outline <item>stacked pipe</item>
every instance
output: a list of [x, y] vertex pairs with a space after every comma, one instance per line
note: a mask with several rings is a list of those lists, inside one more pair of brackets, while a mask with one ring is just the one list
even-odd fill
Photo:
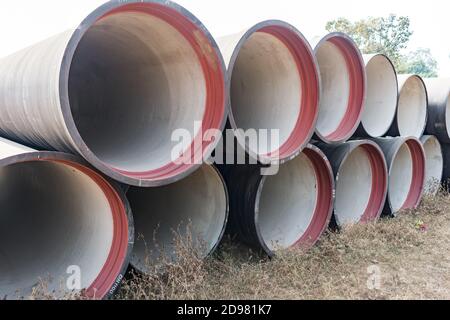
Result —
[[[314, 42], [314, 48], [294, 26], [279, 20], [264, 21], [241, 33], [218, 39], [218, 44], [199, 20], [179, 5], [165, 0], [118, 0], [108, 2], [91, 13], [75, 28], [0, 60], [0, 137], [0, 246], [0, 299], [28, 295], [41, 277], [53, 279], [48, 288], [55, 291], [70, 271], [79, 270], [81, 276], [72, 288], [92, 298], [106, 298], [115, 292], [129, 264], [138, 272], [149, 273], [164, 259], [177, 262], [179, 241], [190, 241], [200, 257], [207, 257], [215, 251], [225, 233], [255, 249], [273, 257], [279, 250], [298, 247], [309, 248], [317, 242], [330, 225], [339, 229], [352, 224], [378, 220], [383, 213], [392, 216], [403, 210], [418, 207], [423, 193], [436, 194], [439, 188], [437, 181], [450, 179], [450, 81], [446, 79], [423, 79], [416, 75], [398, 75], [388, 56], [381, 54], [363, 56], [352, 39], [343, 33], [332, 33]], [[214, 150], [228, 159], [238, 159], [241, 152], [245, 155], [245, 163], [208, 164]], [[220, 133], [227, 123], [235, 149], [221, 148]], [[253, 132], [270, 134], [273, 130], [278, 139], [263, 143], [248, 138]], [[174, 141], [174, 132], [180, 132], [181, 141]], [[60, 295], [72, 290], [66, 285]]]
[[[317, 147], [308, 145], [315, 131], [319, 111], [320, 77], [314, 53], [308, 42], [296, 28], [282, 21], [271, 20], [262, 22], [241, 33], [218, 39], [228, 69], [229, 92], [231, 107], [229, 118], [230, 126], [235, 134], [235, 145], [246, 152], [248, 161], [255, 160], [258, 164], [240, 164], [220, 166], [226, 180], [230, 199], [230, 216], [227, 233], [253, 248], [264, 252], [271, 256], [281, 249], [296, 247], [309, 247], [317, 241], [328, 226], [333, 208], [334, 180], [329, 162]], [[246, 140], [246, 134], [253, 131], [258, 135], [263, 131], [278, 131], [279, 140], [264, 145], [257, 140]], [[277, 166], [276, 174], [272, 175], [269, 168], [264, 168], [267, 164]], [[240, 151], [224, 149], [229, 152], [236, 153]], [[239, 158], [233, 154], [229, 158]]]
[[[130, 260], [138, 270], [147, 270], [141, 264], [144, 251], [156, 247], [153, 236], [170, 257], [172, 250], [172, 231], [181, 230], [191, 222], [197, 246], [206, 241], [204, 255], [212, 252], [220, 240], [226, 225], [228, 210], [228, 200], [223, 181], [215, 169], [198, 161], [209, 157], [219, 140], [215, 134], [208, 140], [203, 139], [203, 132], [214, 130], [219, 132], [224, 128], [228, 109], [224, 62], [215, 41], [200, 21], [182, 7], [169, 1], [151, 0], [109, 1], [92, 12], [77, 27], [0, 60], [0, 135], [36, 149], [60, 151], [34, 151], [5, 140], [0, 140], [0, 188], [1, 222], [0, 298], [27, 297], [40, 279], [48, 280], [48, 290], [61, 289], [61, 296], [74, 290], [94, 299], [109, 297], [118, 287]], [[172, 132], [183, 128], [190, 138], [184, 140], [175, 158], [172, 152], [180, 141], [172, 141]], [[80, 155], [103, 174], [97, 173], [83, 160], [70, 153]], [[135, 252], [131, 251], [134, 240], [134, 225], [138, 233]], [[101, 174], [126, 185], [121, 188]], [[134, 210], [135, 224], [130, 215], [130, 207]], [[121, 190], [128, 190], [128, 201]]]

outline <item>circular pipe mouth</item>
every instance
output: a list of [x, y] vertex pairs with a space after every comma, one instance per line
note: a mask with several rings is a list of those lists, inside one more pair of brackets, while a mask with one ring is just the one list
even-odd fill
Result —
[[388, 177], [386, 160], [382, 151], [379, 146], [370, 141], [362, 141], [351, 148], [342, 161], [337, 173], [336, 182], [336, 200], [334, 213], [337, 225], [340, 227], [351, 224], [363, 223], [377, 220], [381, 215], [385, 203], [388, 186]]
[[346, 35], [341, 33], [332, 33], [323, 38], [315, 48], [315, 53], [320, 71], [321, 81], [321, 93], [318, 122], [317, 121], [316, 135], [323, 141], [327, 143], [341, 143], [346, 141], [354, 134], [358, 127], [363, 113], [366, 94], [366, 76], [365, 65], [360, 51], [352, 39]]
[[152, 267], [159, 265], [167, 261], [171, 262], [179, 260], [179, 255], [184, 248], [191, 249], [201, 256], [206, 257], [215, 251], [224, 233], [228, 217], [228, 195], [223, 179], [216, 169], [212, 166], [204, 165], [189, 177], [170, 185], [158, 188], [145, 188], [131, 187], [127, 194], [134, 215], [136, 232], [137, 237], [131, 262], [134, 267], [141, 272], [150, 272]]
[[[79, 152], [97, 168], [118, 181], [137, 186], [158, 186], [177, 181], [195, 170], [217, 145], [220, 139], [203, 139], [213, 129], [220, 133], [225, 126], [228, 102], [225, 90], [225, 65], [215, 42], [202, 23], [183, 8], [169, 1], [147, 0], [141, 1], [109, 2], [96, 10], [84, 20], [74, 33], [65, 51], [60, 74], [61, 105], [67, 128]], [[173, 136], [178, 131], [183, 137], [183, 141], [174, 141]]]
[[[62, 296], [75, 290], [89, 298], [102, 299], [113, 294], [121, 280], [128, 265], [128, 255], [132, 245], [129, 235], [133, 233], [125, 198], [100, 175], [82, 164], [74, 157], [58, 153], [46, 152], [36, 152], [0, 160], [0, 205], [2, 209], [0, 228], [0, 285], [0, 297], [10, 299], [18, 298], [32, 293], [32, 289], [42, 281], [48, 291]], [[68, 287], [70, 273], [79, 270], [80, 280], [79, 287]]]
[[309, 145], [301, 154], [294, 159], [282, 165], [278, 174], [274, 176], [266, 176], [261, 181], [256, 199], [255, 214], [255, 221], [258, 235], [261, 245], [270, 256], [276, 251], [298, 246], [309, 247], [315, 244], [329, 225], [332, 213], [334, 197], [334, 179], [331, 166], [324, 154], [316, 147]]
[[421, 138], [421, 140], [425, 153], [426, 161], [425, 176], [426, 174], [425, 183], [425, 193], [431, 195], [436, 195], [440, 188], [443, 175], [444, 162], [441, 144], [437, 138], [433, 136], [425, 136]]
[[426, 87], [424, 82], [421, 77], [415, 75], [413, 76], [407, 76], [407, 78], [402, 85], [400, 91], [397, 115], [397, 125], [400, 136], [407, 137], [413, 136], [419, 139], [424, 133], [427, 122], [427, 112], [428, 100]]
[[399, 96], [397, 75], [394, 65], [388, 57], [382, 54], [365, 56], [366, 60], [367, 86], [367, 96], [361, 124], [367, 134], [371, 137], [375, 138], [384, 136], [388, 131], [392, 125], [397, 111], [397, 107]]
[[248, 141], [243, 133], [238, 130], [236, 134], [238, 140], [248, 153], [257, 159], [270, 160], [285, 160], [299, 153], [306, 147], [314, 132], [318, 114], [319, 92], [319, 77], [313, 52], [309, 44], [302, 34], [292, 26], [282, 21], [265, 21], [254, 26], [241, 38], [232, 55], [228, 70], [231, 106], [230, 121], [233, 129], [252, 130], [268, 130], [269, 138], [273, 129], [279, 131], [279, 139], [270, 140], [266, 143], [252, 139]]
[[389, 181], [389, 189], [388, 196], [392, 213], [396, 213], [402, 210], [411, 209], [416, 209], [420, 203], [424, 189], [425, 179], [425, 153], [421, 143], [415, 138], [407, 138], [404, 143], [400, 145], [396, 151], [390, 166]]

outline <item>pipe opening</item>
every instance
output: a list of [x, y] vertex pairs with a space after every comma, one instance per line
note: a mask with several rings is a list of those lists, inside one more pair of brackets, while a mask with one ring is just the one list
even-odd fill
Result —
[[339, 36], [334, 36], [321, 43], [316, 50], [316, 54], [322, 82], [321, 97], [317, 127], [317, 133], [324, 139], [333, 142], [344, 141], [351, 137], [356, 130], [361, 118], [365, 93], [365, 67], [358, 49], [350, 40]]
[[[201, 29], [180, 13], [163, 5], [148, 3], [136, 3], [122, 6], [100, 18], [87, 30], [77, 45], [71, 64], [68, 82], [70, 107], [75, 125], [85, 144], [103, 164], [122, 175], [134, 178], [156, 180], [177, 175], [180, 169], [172, 162], [172, 151], [178, 142], [172, 142], [172, 133], [178, 129], [188, 130], [193, 141], [200, 132], [200, 127], [194, 128], [194, 122], [203, 123], [203, 129], [216, 128], [220, 130], [225, 112], [224, 81], [221, 62], [214, 48]], [[206, 144], [202, 150], [192, 150], [204, 154]], [[192, 146], [187, 143], [186, 152]], [[181, 170], [187, 170], [187, 164]]]
[[112, 188], [105, 189], [105, 181], [90, 170], [72, 163], [43, 161], [41, 160], [8, 165], [0, 168], [0, 205], [1, 209], [0, 222], [0, 297], [14, 299], [31, 294], [31, 289], [38, 284], [40, 279], [47, 285], [49, 292], [55, 291], [57, 295], [72, 291], [65, 286], [68, 276], [67, 271], [70, 266], [77, 266], [81, 272], [81, 288], [88, 289], [88, 295], [103, 298], [108, 292], [118, 276], [124, 262], [128, 239], [126, 226], [121, 227], [119, 220], [126, 216], [122, 203], [114, 202]]
[[318, 76], [315, 67], [314, 56], [306, 41], [298, 34], [287, 27], [273, 25], [259, 29], [250, 35], [240, 47], [235, 61], [230, 67], [232, 71], [231, 78], [231, 103], [233, 119], [237, 128], [246, 130], [253, 129], [279, 130], [279, 141], [273, 141], [266, 145], [250, 140], [247, 147], [256, 155], [268, 155], [277, 152], [282, 159], [289, 157], [308, 143], [313, 133], [318, 109]]
[[398, 85], [396, 72], [391, 62], [384, 55], [377, 55], [370, 60], [366, 67], [367, 77], [367, 97], [362, 119], [362, 124], [366, 132], [372, 137], [380, 137], [386, 134], [394, 120], [397, 108], [398, 94]]
[[148, 270], [150, 266], [158, 264], [161, 258], [176, 261], [178, 252], [178, 241], [187, 241], [192, 238], [192, 243], [187, 243], [203, 256], [207, 256], [215, 249], [222, 237], [227, 219], [228, 207], [227, 195], [222, 179], [213, 167], [205, 165], [189, 177], [168, 186], [157, 188], [143, 188], [131, 187], [127, 194], [134, 215], [136, 232], [137, 237], [132, 260], [134, 267], [144, 272]]
[[443, 168], [444, 164], [442, 150], [441, 146], [438, 140], [434, 137], [427, 137], [423, 145], [424, 147], [426, 159], [426, 168], [425, 170], [426, 174], [425, 193], [433, 195], [439, 191], [441, 183], [443, 172]]
[[323, 155], [319, 155], [311, 149], [306, 149], [304, 153], [300, 154], [297, 158], [281, 166], [278, 175], [268, 177], [263, 184], [258, 204], [257, 223], [262, 240], [267, 248], [272, 252], [282, 249], [286, 249], [296, 245], [313, 245], [328, 226], [331, 215], [333, 196], [333, 179], [331, 169]]
[[425, 161], [422, 148], [416, 140], [410, 140], [401, 146], [394, 159], [390, 170], [389, 187], [389, 199], [393, 213], [395, 213], [405, 209], [414, 209], [419, 205], [424, 187]]
[[338, 226], [342, 226], [362, 222], [372, 221], [378, 219], [381, 214], [385, 201], [387, 189], [387, 170], [384, 156], [379, 149], [372, 145], [368, 144], [363, 144], [351, 151], [343, 163], [339, 171], [336, 184], [335, 216]]
[[398, 128], [401, 136], [406, 136], [404, 137], [412, 136], [418, 138], [420, 138], [424, 132], [427, 120], [427, 94], [425, 86], [422, 80], [418, 76], [413, 76], [408, 79], [401, 90], [400, 95], [397, 115], [398, 119]]

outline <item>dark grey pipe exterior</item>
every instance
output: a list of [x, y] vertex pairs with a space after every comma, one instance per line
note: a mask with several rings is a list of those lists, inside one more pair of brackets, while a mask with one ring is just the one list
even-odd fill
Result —
[[430, 78], [428, 79], [424, 79], [428, 92], [428, 112], [429, 116], [426, 129], [426, 134], [436, 136], [441, 143], [450, 143], [450, 91], [450, 78]]

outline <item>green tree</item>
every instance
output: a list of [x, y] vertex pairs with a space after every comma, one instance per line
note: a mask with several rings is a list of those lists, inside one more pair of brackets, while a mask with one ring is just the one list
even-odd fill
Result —
[[437, 62], [431, 53], [430, 49], [424, 48], [420, 48], [415, 51], [410, 53], [406, 56], [404, 56], [401, 64], [398, 68], [398, 73], [416, 74], [426, 78], [438, 76], [437, 68], [439, 67]]
[[390, 57], [390, 58], [396, 66], [400, 66], [402, 62], [401, 50], [406, 48], [413, 33], [410, 28], [410, 18], [403, 16], [390, 15], [386, 18], [382, 17], [372, 17], [354, 22], [352, 22], [345, 18], [340, 18], [336, 20], [328, 22], [326, 26], [327, 31], [332, 32], [343, 32], [351, 36], [359, 46], [363, 53], [367, 54], [374, 53], [383, 53]]

